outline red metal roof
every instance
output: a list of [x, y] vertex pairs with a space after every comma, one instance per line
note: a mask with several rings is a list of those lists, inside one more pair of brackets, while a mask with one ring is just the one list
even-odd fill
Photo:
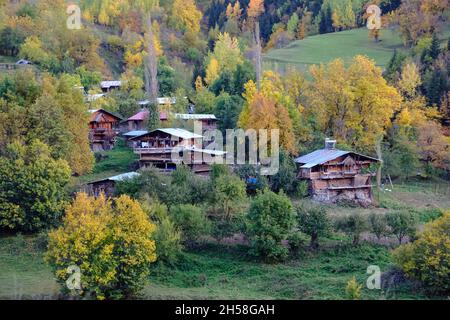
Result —
[[[128, 117], [128, 121], [143, 121], [147, 119], [149, 115], [149, 111], [147, 110], [143, 110], [141, 111], [129, 118]], [[167, 112], [160, 112], [160, 120], [162, 120], [163, 121], [168, 119], [168, 115]]]

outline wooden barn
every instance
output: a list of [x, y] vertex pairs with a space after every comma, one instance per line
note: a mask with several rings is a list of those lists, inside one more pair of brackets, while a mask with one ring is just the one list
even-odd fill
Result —
[[202, 149], [202, 136], [183, 129], [175, 128], [161, 128], [130, 139], [134, 144], [134, 152], [140, 156], [140, 168], [144, 167], [153, 166], [163, 170], [175, 170], [178, 165], [185, 165], [191, 168], [192, 171], [197, 174], [208, 174], [210, 170], [210, 164], [217, 157], [222, 157], [226, 154], [223, 151], [209, 150]]
[[86, 184], [83, 191], [92, 196], [97, 197], [103, 193], [106, 197], [110, 197], [114, 196], [115, 192], [115, 187], [117, 182], [124, 181], [138, 177], [140, 173], [134, 172], [126, 173], [111, 177], [104, 179], [91, 182]]
[[91, 149], [95, 152], [109, 150], [114, 147], [116, 137], [119, 131], [119, 124], [122, 119], [118, 116], [114, 114], [103, 109], [96, 110], [90, 110], [91, 115], [89, 125], [90, 130], [89, 134], [89, 138]]
[[349, 201], [364, 206], [371, 204], [372, 200], [372, 178], [375, 174], [370, 172], [369, 169], [372, 164], [375, 164], [380, 160], [351, 151], [345, 151], [336, 149], [336, 141], [327, 139], [325, 142], [325, 148], [313, 152], [295, 159], [298, 169], [298, 178], [302, 180], [308, 181], [310, 193], [313, 198], [318, 201], [330, 203], [334, 203], [342, 201]]

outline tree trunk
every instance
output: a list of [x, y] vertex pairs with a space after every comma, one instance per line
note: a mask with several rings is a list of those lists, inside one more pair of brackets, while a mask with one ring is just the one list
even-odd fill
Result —
[[146, 33], [147, 55], [144, 67], [145, 79], [145, 83], [146, 93], [150, 103], [157, 104], [158, 92], [157, 65], [156, 48], [155, 50], [154, 37], [152, 26], [151, 15], [149, 11], [146, 15], [146, 23], [147, 29]]
[[317, 233], [313, 233], [311, 236], [310, 247], [314, 249], [317, 249], [318, 247], [318, 235]]
[[378, 188], [381, 190], [382, 169], [383, 164], [382, 155], [382, 150], [381, 146], [382, 138], [379, 138], [376, 143], [376, 150], [377, 156], [380, 161], [377, 171], [376, 179]]
[[254, 38], [255, 48], [255, 60], [254, 58], [255, 64], [256, 80], [257, 88], [260, 89], [260, 87], [262, 76], [262, 51], [260, 35], [260, 30], [259, 21], [255, 21], [254, 30], [254, 35], [253, 33]]

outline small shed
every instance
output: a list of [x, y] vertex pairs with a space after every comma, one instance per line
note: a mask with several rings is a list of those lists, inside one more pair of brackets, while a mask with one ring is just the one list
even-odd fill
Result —
[[85, 192], [92, 196], [97, 197], [103, 193], [106, 197], [110, 197], [114, 196], [115, 192], [115, 187], [117, 182], [129, 180], [133, 179], [139, 176], [140, 174], [136, 172], [129, 172], [125, 173], [104, 179], [91, 182], [85, 185]]

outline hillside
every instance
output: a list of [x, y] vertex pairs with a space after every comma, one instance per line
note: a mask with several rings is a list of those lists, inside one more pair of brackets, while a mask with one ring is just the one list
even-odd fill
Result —
[[[311, 36], [301, 40], [294, 41], [284, 48], [272, 50], [265, 54], [264, 59], [264, 69], [274, 69], [280, 71], [285, 71], [287, 66], [300, 70], [306, 71], [312, 64], [326, 63], [337, 58], [343, 59], [345, 62], [349, 62], [357, 54], [365, 55], [375, 60], [377, 65], [384, 68], [393, 54], [394, 50], [402, 51], [406, 50], [402, 43], [399, 33], [395, 30], [383, 30], [380, 38], [380, 42], [376, 43], [369, 39], [367, 28], [361, 28], [345, 31]], [[446, 27], [446, 31], [442, 35], [445, 41], [450, 37], [450, 29]]]

